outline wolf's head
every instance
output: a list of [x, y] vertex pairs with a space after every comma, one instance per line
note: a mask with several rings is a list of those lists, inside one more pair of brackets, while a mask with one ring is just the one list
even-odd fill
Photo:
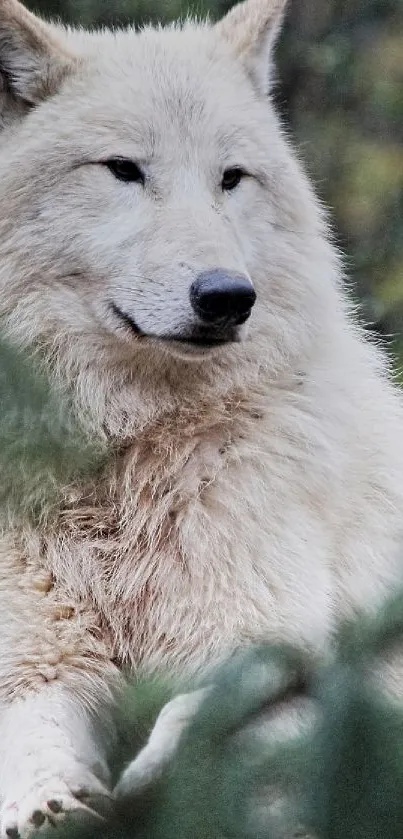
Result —
[[332, 293], [332, 257], [312, 193], [285, 140], [270, 99], [271, 56], [283, 15], [285, 0], [249, 0], [238, 5], [217, 25], [188, 23], [162, 30], [85, 33], [45, 24], [14, 0], [0, 0], [1, 131], [0, 136], [0, 308], [14, 340], [55, 353], [63, 346], [82, 364], [122, 363], [135, 368], [166, 363], [167, 357], [213, 365], [219, 357], [236, 366], [255, 342], [264, 363], [277, 369], [299, 363], [327, 319]]

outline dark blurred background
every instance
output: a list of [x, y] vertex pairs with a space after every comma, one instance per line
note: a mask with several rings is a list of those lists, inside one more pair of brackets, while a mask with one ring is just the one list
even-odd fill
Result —
[[[321, 197], [332, 208], [337, 238], [346, 256], [346, 265], [354, 288], [361, 302], [364, 317], [383, 337], [397, 357], [398, 366], [403, 363], [403, 0], [292, 0], [278, 51], [278, 83], [276, 94], [279, 106]], [[209, 12], [214, 19], [234, 5], [230, 0], [201, 0], [187, 3], [183, 0], [31, 0], [30, 7], [44, 15], [87, 26], [165, 21], [185, 16], [189, 9], [199, 15]]]

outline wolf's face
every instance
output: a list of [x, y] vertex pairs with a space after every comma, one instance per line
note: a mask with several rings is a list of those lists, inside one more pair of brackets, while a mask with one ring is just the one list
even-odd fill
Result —
[[[0, 257], [15, 254], [19, 268], [10, 264], [3, 307], [14, 329], [30, 342], [95, 340], [114, 353], [137, 354], [154, 347], [191, 359], [227, 348], [267, 329], [274, 347], [283, 341], [285, 318], [290, 334], [294, 317], [307, 319], [315, 309], [298, 243], [302, 235], [318, 236], [317, 219], [304, 181], [286, 146], [267, 95], [270, 49], [279, 25], [283, 2], [252, 0], [239, 6], [216, 27], [188, 25], [183, 29], [86, 35], [64, 32], [40, 23], [11, 0], [0, 14], [2, 65], [7, 68], [3, 96], [3, 142], [0, 153], [3, 204], [10, 208], [1, 218]], [[23, 285], [24, 307], [19, 303]]]

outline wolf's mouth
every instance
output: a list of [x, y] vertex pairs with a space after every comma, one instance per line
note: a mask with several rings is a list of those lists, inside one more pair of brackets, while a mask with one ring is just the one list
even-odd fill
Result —
[[177, 335], [173, 334], [159, 335], [144, 332], [138, 325], [133, 318], [119, 308], [115, 303], [111, 303], [111, 309], [116, 317], [126, 325], [137, 338], [147, 338], [184, 345], [189, 345], [203, 349], [215, 348], [230, 343], [239, 342], [239, 330], [233, 326], [221, 331], [197, 328], [192, 333], [185, 335]]
[[203, 348], [211, 348], [234, 342], [238, 339], [231, 337], [227, 334], [225, 337], [221, 336], [219, 337], [208, 335], [204, 335], [174, 336], [168, 339], [181, 344], [191, 344]]
[[139, 328], [134, 319], [121, 310], [113, 301], [110, 305], [110, 307], [115, 316], [121, 320], [133, 333], [139, 337], [146, 337], [146, 333], [145, 333]]

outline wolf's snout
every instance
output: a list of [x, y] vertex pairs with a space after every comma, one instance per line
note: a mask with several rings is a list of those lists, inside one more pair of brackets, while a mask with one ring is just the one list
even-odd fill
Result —
[[190, 300], [194, 311], [203, 322], [212, 324], [224, 321], [233, 325], [240, 325], [248, 319], [256, 299], [256, 294], [252, 283], [246, 276], [229, 272], [219, 269], [202, 272], [192, 284], [190, 291]]

